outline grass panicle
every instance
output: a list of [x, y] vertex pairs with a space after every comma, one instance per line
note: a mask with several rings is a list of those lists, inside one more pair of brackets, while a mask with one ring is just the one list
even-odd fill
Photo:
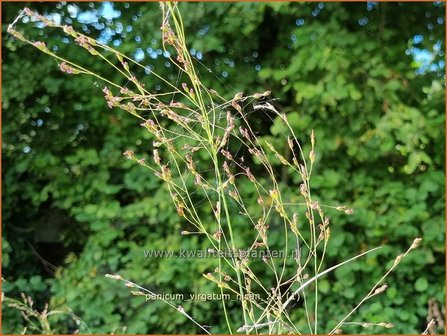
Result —
[[[159, 93], [151, 92], [137, 75], [147, 68], [130, 57], [75, 30], [70, 26], [58, 24], [26, 7], [8, 28], [8, 32], [16, 38], [37, 48], [57, 61], [61, 71], [69, 75], [89, 76], [104, 84], [103, 95], [109, 108], [119, 108], [139, 119], [140, 126], [150, 133], [153, 140], [151, 153], [139, 153], [132, 149], [125, 150], [123, 155], [164, 181], [179, 216], [189, 225], [180, 233], [186, 238], [198, 234], [207, 239], [209, 248], [217, 252], [246, 250], [248, 255], [224, 254], [218, 258], [215, 270], [202, 275], [215, 284], [217, 292], [237, 295], [244, 325], [237, 325], [228, 312], [228, 302], [221, 300], [222, 313], [229, 333], [313, 333], [339, 334], [344, 326], [355, 324], [367, 328], [373, 327], [392, 328], [392, 323], [355, 322], [349, 320], [362, 304], [387, 290], [384, 281], [410, 251], [419, 245], [420, 238], [416, 239], [407, 251], [396, 258], [392, 266], [355, 307], [329, 331], [319, 330], [319, 278], [379, 248], [368, 250], [325, 269], [328, 244], [331, 238], [331, 223], [327, 212], [338, 211], [350, 216], [354, 210], [345, 205], [329, 205], [321, 203], [314, 193], [311, 182], [318, 156], [318, 143], [313, 129], [307, 135], [311, 150], [306, 152], [287, 117], [273, 105], [270, 91], [250, 94], [239, 93], [227, 98], [203, 84], [196, 65], [188, 50], [182, 18], [176, 3], [164, 2], [160, 4], [162, 21], [161, 27], [163, 47], [183, 79], [182, 83], [171, 82], [151, 69], [150, 74], [152, 81], [161, 84], [166, 91]], [[107, 64], [122, 77], [122, 82], [115, 82], [49, 49], [43, 41], [31, 41], [16, 29], [17, 24], [26, 16], [55, 29], [60, 29], [92, 57]], [[250, 256], [250, 252], [263, 251], [269, 252], [274, 249], [269, 238], [273, 221], [281, 224], [283, 251], [296, 251], [292, 264], [287, 253], [283, 257], [275, 259], [264, 254], [262, 261], [265, 266], [263, 271], [271, 274], [275, 284], [266, 283], [253, 266], [255, 262]], [[260, 137], [251, 120], [251, 114], [269, 112], [281, 125], [285, 150], [276, 143]], [[299, 328], [289, 314], [288, 305], [298, 298], [303, 302], [308, 326]], [[147, 289], [119, 275], [105, 275], [110, 278], [123, 282], [133, 295], [154, 294]], [[235, 218], [242, 218], [252, 231], [252, 242], [241, 243]], [[172, 309], [185, 316], [198, 327], [200, 333], [210, 333], [208, 329], [182, 308], [164, 300]], [[292, 187], [283, 182], [277, 169], [295, 174], [301, 179], [298, 188]], [[249, 205], [245, 188], [249, 184], [254, 191], [257, 207]], [[214, 222], [205, 221], [198, 206], [213, 214]], [[262, 294], [262, 299], [255, 299], [249, 294]]]

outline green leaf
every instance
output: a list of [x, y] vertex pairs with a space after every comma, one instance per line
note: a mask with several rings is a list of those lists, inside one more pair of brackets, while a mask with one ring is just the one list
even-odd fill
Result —
[[429, 285], [428, 281], [425, 277], [421, 277], [417, 279], [414, 285], [416, 290], [419, 292], [423, 292], [423, 291], [427, 290], [427, 289]]
[[330, 282], [324, 279], [318, 282], [318, 289], [321, 293], [326, 294], [330, 291]]

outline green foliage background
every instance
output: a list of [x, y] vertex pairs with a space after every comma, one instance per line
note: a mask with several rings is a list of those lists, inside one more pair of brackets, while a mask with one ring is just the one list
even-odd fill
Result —
[[[390, 289], [361, 308], [354, 321], [393, 322], [395, 329], [362, 330], [355, 326], [344, 327], [344, 333], [363, 332], [417, 333], [425, 329], [428, 299], [433, 298], [445, 309], [444, 141], [445, 137], [444, 3], [190, 3], [181, 5], [191, 48], [204, 56], [197, 66], [206, 84], [231, 98], [238, 92], [254, 93], [269, 90], [305, 144], [312, 128], [316, 130], [317, 158], [313, 182], [314, 193], [326, 204], [350, 204], [356, 213], [347, 217], [335, 212], [330, 214], [332, 234], [326, 266], [332, 265], [364, 250], [384, 243], [379, 253], [338, 270], [321, 280], [320, 331], [328, 330], [361, 299], [397, 254], [407, 249], [415, 237], [423, 237], [423, 246], [408, 257], [387, 281]], [[69, 306], [89, 327], [81, 332], [108, 333], [114, 331], [132, 333], [196, 333], [195, 326], [160, 302], [148, 304], [102, 275], [115, 272], [155, 290], [175, 293], [212, 292], [216, 289], [200, 275], [216, 267], [216, 259], [144, 259], [144, 249], [195, 249], [208, 247], [200, 238], [180, 236], [185, 225], [178, 216], [166, 189], [151, 173], [123, 158], [122, 152], [130, 147], [141, 152], [149, 150], [148, 134], [125, 112], [108, 109], [101, 93], [102, 84], [81, 76], [67, 76], [60, 72], [55, 61], [28, 46], [22, 45], [4, 32], [23, 4], [2, 3], [3, 36], [2, 147], [2, 214], [3, 290], [9, 297], [19, 297], [20, 291], [32, 296], [38, 308], [49, 302], [52, 307]], [[157, 3], [114, 3], [114, 9], [122, 14], [112, 19], [99, 3], [78, 3], [79, 14], [70, 16], [72, 4], [31, 4], [31, 8], [46, 13], [59, 13], [73, 21], [73, 26], [99, 38], [117, 30], [108, 43], [121, 39], [118, 49], [131, 55], [139, 48], [146, 52], [143, 62], [174, 82], [181, 81], [174, 69], [166, 67], [163, 54], [151, 59], [151, 52], [161, 48], [159, 26], [161, 21]], [[21, 30], [59, 48], [59, 52], [114, 79], [116, 75], [103, 65], [81, 53], [75, 45], [62, 43], [57, 31], [43, 37], [38, 27], [20, 24]], [[226, 332], [218, 302], [187, 302], [183, 306], [198, 322], [212, 326], [211, 332]], [[261, 114], [256, 120], [277, 148], [287, 146], [276, 123]], [[24, 325], [19, 312], [3, 307], [3, 333], [20, 333]], [[53, 320], [56, 333], [72, 333], [77, 327], [67, 320]], [[42, 244], [42, 235], [59, 232], [58, 244]], [[83, 23], [80, 13], [88, 10], [99, 20], [96, 27], [90, 22]], [[302, 308], [296, 307], [290, 316], [306, 324]], [[298, 180], [285, 172], [282, 182], [298, 186]], [[418, 56], [427, 49], [433, 58], [424, 62]], [[243, 322], [237, 310], [230, 311], [231, 320]], [[148, 88], [155, 84], [149, 74], [144, 79]], [[50, 267], [43, 259], [58, 267]]]

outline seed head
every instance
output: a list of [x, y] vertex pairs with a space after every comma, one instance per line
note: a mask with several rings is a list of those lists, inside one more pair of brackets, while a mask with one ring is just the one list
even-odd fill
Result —
[[413, 250], [413, 249], [417, 248], [422, 240], [422, 238], [415, 238], [412, 244], [409, 249], [409, 250]]
[[383, 293], [386, 289], [389, 286], [386, 283], [380, 287], [376, 288], [373, 294], [373, 295], [377, 295]]
[[399, 264], [401, 261], [403, 257], [403, 254], [401, 254], [397, 256], [394, 262], [393, 267]]
[[242, 113], [242, 107], [237, 103], [233, 100], [231, 103], [232, 107], [236, 109], [239, 113]]
[[134, 151], [129, 149], [130, 150], [126, 150], [123, 154], [127, 159], [133, 159], [134, 157]]
[[314, 150], [311, 150], [309, 156], [310, 161], [312, 164], [315, 160], [315, 154]]
[[105, 277], [118, 280], [123, 280], [122, 276], [121, 276], [117, 274], [105, 274]]
[[153, 157], [154, 161], [157, 165], [160, 165], [161, 161], [159, 154], [157, 149], [154, 149], [153, 153]]
[[383, 323], [379, 323], [378, 326], [381, 326], [387, 328], [393, 328], [394, 326], [394, 325], [390, 323], [386, 323], [382, 322]]
[[221, 152], [223, 156], [229, 160], [232, 160], [233, 158], [230, 152], [227, 151], [223, 149], [222, 148]]
[[274, 200], [277, 200], [279, 196], [279, 194], [277, 190], [275, 189], [271, 190], [269, 190], [270, 197]]
[[80, 72], [80, 71], [67, 64], [66, 62], [62, 62], [59, 66], [61, 71], [64, 72], [68, 74], [79, 74]]

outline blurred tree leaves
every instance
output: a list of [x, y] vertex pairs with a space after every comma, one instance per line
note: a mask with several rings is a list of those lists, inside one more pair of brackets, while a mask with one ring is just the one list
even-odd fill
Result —
[[[357, 303], [384, 271], [383, 266], [408, 247], [416, 236], [423, 237], [423, 246], [405, 260], [389, 281], [389, 291], [360, 310], [356, 320], [393, 323], [395, 328], [379, 332], [418, 333], [424, 329], [428, 299], [433, 297], [444, 305], [444, 176], [445, 100], [444, 53], [444, 3], [363, 3], [191, 3], [179, 5], [184, 17], [188, 40], [198, 61], [197, 65], [205, 84], [230, 98], [240, 91], [251, 93], [272, 90], [276, 105], [284, 112], [303, 143], [308, 143], [311, 128], [315, 130], [317, 141], [317, 160], [312, 183], [316, 197], [326, 204], [348, 203], [356, 209], [354, 215], [347, 217], [331, 212], [332, 234], [326, 264], [330, 266], [370, 247], [387, 244], [380, 252], [363, 263], [348, 265], [321, 281], [320, 330], [327, 330]], [[178, 234], [186, 226], [177, 215], [166, 190], [153, 175], [123, 159], [122, 152], [129, 148], [147, 152], [147, 137], [136, 121], [123, 112], [108, 109], [100, 91], [102, 84], [80, 76], [69, 77], [59, 72], [55, 61], [14, 40], [4, 32], [23, 4], [2, 3], [3, 27], [3, 143], [3, 273], [6, 280], [4, 290], [8, 296], [25, 292], [42, 305], [48, 300], [53, 306], [68, 305], [86, 322], [92, 332], [108, 333], [127, 325], [127, 333], [193, 333], [196, 329], [159, 302], [148, 304], [104, 277], [105, 273], [118, 273], [155, 290], [178, 292], [211, 292], [216, 289], [200, 275], [216, 267], [216, 260], [144, 259], [143, 249], [207, 248], [206, 243], [195, 237], [186, 239]], [[139, 47], [145, 53], [142, 63], [153, 68], [174, 83], [181, 83], [182, 78], [166, 64], [166, 58], [160, 55], [160, 14], [156, 3], [115, 3], [113, 9], [121, 12], [120, 18], [106, 19], [100, 3], [78, 3], [76, 16], [67, 4], [34, 3], [29, 6], [42, 12], [63, 14], [77, 28], [118, 47], [123, 52], [133, 56]], [[55, 250], [38, 249], [44, 259], [60, 254], [54, 261], [59, 267], [55, 275], [48, 273], [37, 256], [30, 251], [29, 245], [38, 246], [35, 235], [44, 221], [53, 216], [64, 224], [59, 247]], [[226, 333], [218, 302], [190, 302], [183, 306], [199, 321], [213, 326], [212, 332]], [[120, 80], [111, 70], [80, 53], [75, 45], [63, 43], [58, 32], [51, 32], [45, 38], [61, 52], [115, 80]], [[256, 116], [267, 140], [279, 148], [285, 147], [281, 127], [264, 113]], [[20, 316], [4, 308], [4, 333], [19, 333], [23, 328]], [[98, 21], [79, 24], [79, 13], [91, 10]], [[290, 313], [292, 318], [306, 326], [303, 309], [298, 307]], [[432, 58], [426, 68], [416, 49], [431, 51]], [[149, 75], [141, 74], [148, 85], [160, 91], [164, 88]], [[76, 326], [60, 323], [55, 331], [62, 333], [72, 332]], [[38, 30], [29, 25], [20, 25], [26, 32], [42, 39]], [[354, 326], [347, 326], [345, 332], [369, 332]], [[287, 183], [298, 185], [300, 181], [292, 177]], [[242, 321], [235, 310], [231, 319]], [[211, 220], [210, 214], [203, 213], [204, 219]]]

